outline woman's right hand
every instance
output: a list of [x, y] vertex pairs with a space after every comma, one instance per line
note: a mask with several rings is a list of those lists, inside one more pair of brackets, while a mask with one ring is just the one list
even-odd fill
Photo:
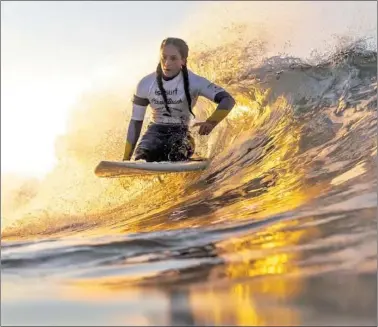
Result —
[[214, 129], [217, 124], [216, 122], [210, 121], [206, 121], [202, 122], [197, 122], [192, 126], [195, 127], [199, 126], [199, 135], [206, 135], [210, 134], [213, 129]]

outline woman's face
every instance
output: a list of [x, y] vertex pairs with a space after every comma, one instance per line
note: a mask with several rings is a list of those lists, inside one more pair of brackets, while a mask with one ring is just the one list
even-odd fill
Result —
[[163, 73], [166, 77], [171, 77], [177, 75], [180, 71], [182, 66], [186, 64], [186, 60], [182, 58], [180, 53], [176, 46], [175, 46], [171, 44], [167, 44], [162, 48], [160, 56], [160, 61]]

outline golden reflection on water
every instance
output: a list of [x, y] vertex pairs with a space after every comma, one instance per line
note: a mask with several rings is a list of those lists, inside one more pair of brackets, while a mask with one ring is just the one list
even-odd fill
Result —
[[[191, 292], [190, 298], [196, 323], [199, 325], [203, 324], [212, 325], [256, 326], [283, 325], [300, 325], [300, 318], [299, 313], [289, 306], [291, 305], [270, 298], [265, 292], [267, 284], [272, 288], [288, 287], [288, 285], [275, 279], [273, 279], [265, 282], [259, 281], [246, 281], [229, 286], [218, 288], [209, 288], [203, 291]], [[270, 294], [274, 297], [276, 295]]]
[[[94, 278], [83, 280], [79, 279], [70, 284], [69, 292], [65, 292], [65, 297], [95, 301], [103, 301], [107, 299], [117, 301], [135, 301], [140, 303], [140, 309], [143, 313], [143, 304], [146, 298], [157, 297], [157, 305], [169, 321], [174, 316], [174, 312], [179, 311], [191, 316], [196, 324], [231, 325], [245, 326], [250, 325], [300, 325], [301, 321], [300, 313], [290, 303], [300, 296], [303, 291], [304, 278], [299, 263], [303, 254], [298, 247], [309, 238], [317, 238], [320, 232], [313, 226], [304, 229], [300, 228], [300, 223], [296, 220], [274, 224], [263, 231], [240, 237], [231, 238], [216, 244], [216, 255], [224, 263], [211, 268], [197, 268], [206, 272], [199, 275], [190, 282], [180, 281], [181, 276], [184, 280], [187, 273], [177, 271], [172, 275], [172, 279], [166, 274], [152, 273], [142, 276], [124, 277], [121, 272], [116, 276]], [[174, 295], [175, 288], [186, 301], [177, 301]], [[128, 317], [123, 317], [122, 322], [126, 321]], [[154, 324], [153, 319], [150, 324]]]
[[[210, 282], [216, 276], [223, 276], [225, 287], [218, 283], [218, 286], [204, 287], [198, 291], [192, 290], [191, 299], [195, 307], [201, 307], [201, 304], [208, 303], [212, 305], [206, 305], [206, 310], [197, 317], [199, 323], [212, 323], [216, 325], [229, 324], [243, 326], [280, 324], [278, 325], [300, 325], [300, 316], [294, 309], [290, 308], [289, 302], [299, 296], [303, 290], [303, 279], [301, 275], [301, 268], [297, 265], [301, 258], [301, 251], [289, 251], [285, 248], [295, 247], [304, 238], [317, 236], [319, 232], [316, 228], [306, 229], [295, 229], [299, 221], [293, 221], [289, 223], [278, 223], [263, 232], [240, 238], [233, 238], [217, 244], [218, 253], [226, 262], [225, 266], [219, 266], [213, 269], [209, 277]], [[293, 228], [286, 231], [281, 229], [289, 227]], [[296, 277], [291, 279], [288, 274]]]

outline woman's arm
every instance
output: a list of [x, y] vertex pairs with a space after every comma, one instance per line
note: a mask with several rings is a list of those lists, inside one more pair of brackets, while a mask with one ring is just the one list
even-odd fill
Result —
[[[149, 101], [146, 97], [142, 97], [135, 94], [133, 98], [132, 113], [131, 119], [129, 125], [125, 144], [123, 160], [126, 161], [130, 160], [131, 158], [140, 135], [146, 111]], [[140, 82], [137, 88], [137, 94], [141, 94], [142, 92]]]
[[218, 104], [217, 108], [216, 109], [213, 113], [207, 120], [207, 121], [216, 123], [217, 124], [225, 118], [230, 112], [235, 105], [235, 101], [233, 97], [226, 91], [221, 91], [217, 93], [216, 93], [214, 97], [214, 102]]
[[126, 161], [130, 160], [134, 151], [136, 145], [139, 138], [143, 123], [143, 121], [140, 121], [131, 119], [129, 126], [126, 140], [125, 145], [123, 160]]
[[199, 94], [212, 101], [218, 104], [214, 112], [209, 116], [205, 122], [197, 123], [193, 126], [200, 126], [199, 133], [201, 135], [206, 135], [210, 133], [214, 128], [218, 124], [228, 115], [235, 105], [235, 100], [226, 90], [202, 77], [200, 76], [198, 86], [199, 84]]

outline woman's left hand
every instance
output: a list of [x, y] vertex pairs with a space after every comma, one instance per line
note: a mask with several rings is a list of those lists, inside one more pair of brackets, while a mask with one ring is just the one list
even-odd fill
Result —
[[199, 134], [202, 135], [206, 135], [210, 134], [213, 129], [214, 129], [217, 124], [216, 122], [210, 121], [207, 121], [203, 122], [198, 122], [193, 125], [193, 127], [199, 126]]

